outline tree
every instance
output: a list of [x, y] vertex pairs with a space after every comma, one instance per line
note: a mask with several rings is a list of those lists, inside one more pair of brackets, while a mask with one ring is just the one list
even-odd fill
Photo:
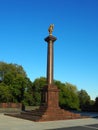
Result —
[[97, 112], [98, 110], [98, 97], [96, 97], [95, 100], [95, 104], [94, 105], [96, 109]]
[[77, 91], [77, 87], [76, 86], [69, 83], [64, 83], [66, 84], [59, 82], [61, 81], [55, 81], [55, 83], [58, 87], [60, 91], [59, 96], [59, 103], [61, 107], [68, 109], [77, 109], [78, 111], [79, 107], [79, 101]]
[[5, 102], [10, 102], [12, 97], [11, 92], [9, 88], [9, 86], [5, 85], [7, 84], [1, 83], [0, 86], [0, 103], [2, 103], [2, 101]]
[[[9, 64], [4, 62], [0, 62], [0, 71], [4, 73], [4, 78], [2, 82], [1, 84], [0, 82], [0, 92], [6, 92], [4, 93], [6, 94], [0, 93], [0, 97], [4, 97], [0, 99], [1, 100], [0, 102], [22, 102], [20, 103], [24, 102], [24, 97], [25, 89], [28, 88], [28, 87], [30, 83], [30, 81], [27, 76], [25, 71], [24, 70], [22, 66], [15, 64], [11, 64], [13, 63]], [[8, 100], [5, 100], [6, 99]]]
[[44, 86], [45, 84], [46, 86], [46, 78], [42, 77], [35, 79], [35, 82], [34, 80], [32, 88], [33, 92], [33, 96], [34, 104], [32, 104], [37, 106], [40, 105], [41, 101], [41, 90]]
[[90, 97], [86, 91], [82, 89], [79, 91], [78, 90], [78, 94], [80, 105], [80, 107], [83, 111], [89, 104], [90, 106]]
[[24, 103], [25, 105], [29, 105], [30, 106], [34, 104], [33, 91], [32, 87], [33, 85], [33, 81], [32, 83], [28, 77], [26, 80], [27, 81], [27, 85], [24, 92]]
[[77, 109], [78, 111], [79, 107], [79, 101], [78, 97], [77, 92], [78, 91], [76, 86], [69, 83], [65, 83], [66, 91], [66, 99], [65, 97], [66, 103], [68, 108], [73, 109]]

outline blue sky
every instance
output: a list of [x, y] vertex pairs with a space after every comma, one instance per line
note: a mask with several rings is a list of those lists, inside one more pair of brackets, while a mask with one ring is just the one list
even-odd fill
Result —
[[29, 78], [33, 81], [37, 78], [41, 76], [46, 76], [47, 44], [43, 39], [48, 36], [48, 29], [49, 25], [53, 23], [55, 25], [53, 35], [57, 37], [57, 41], [54, 44], [54, 79], [59, 80], [62, 82], [68, 82], [73, 84], [77, 86], [78, 90], [82, 89], [86, 90], [93, 100], [98, 96], [98, 0], [0, 0], [0, 60], [9, 63], [16, 63], [23, 66]]

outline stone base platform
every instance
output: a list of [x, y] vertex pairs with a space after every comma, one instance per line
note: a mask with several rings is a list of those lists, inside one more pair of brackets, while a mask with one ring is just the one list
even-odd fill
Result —
[[50, 107], [52, 108], [48, 108], [44, 106], [45, 107], [41, 106], [40, 107], [40, 108], [35, 110], [29, 111], [24, 111], [19, 114], [6, 114], [8, 115], [19, 118], [30, 120], [38, 122], [41, 121], [52, 121], [61, 120], [76, 119], [82, 118], [80, 115], [80, 114], [73, 113], [63, 109], [59, 108], [60, 107], [53, 109], [55, 108]]

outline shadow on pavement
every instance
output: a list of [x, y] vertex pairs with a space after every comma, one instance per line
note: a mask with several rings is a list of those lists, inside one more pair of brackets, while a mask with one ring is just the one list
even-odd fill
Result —
[[[93, 129], [86, 128], [81, 126], [76, 126], [78, 127], [75, 127], [63, 128], [52, 129], [50, 130], [93, 130]], [[49, 130], [51, 129], [47, 129], [48, 130]]]

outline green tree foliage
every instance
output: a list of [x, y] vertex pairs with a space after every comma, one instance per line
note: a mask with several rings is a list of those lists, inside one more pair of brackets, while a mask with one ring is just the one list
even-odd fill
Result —
[[29, 78], [27, 78], [26, 82], [27, 80], [27, 85], [24, 92], [24, 104], [27, 105], [33, 105], [34, 103], [33, 94], [33, 90], [32, 89], [33, 83], [31, 82]]
[[0, 72], [3, 72], [4, 74], [4, 78], [2, 82], [1, 84], [0, 82], [0, 102], [24, 102], [25, 91], [26, 89], [28, 90], [30, 86], [30, 82], [31, 83], [29, 79], [27, 77], [26, 73], [23, 68], [22, 66], [15, 64], [11, 64], [13, 63], [9, 64], [4, 62], [0, 62]]
[[[0, 74], [2, 75], [3, 73], [3, 78], [1, 78], [0, 81], [0, 102], [20, 102], [26, 105], [40, 105], [41, 101], [41, 90], [46, 84], [46, 78], [42, 77], [38, 78], [35, 79], [33, 83], [30, 80], [27, 76], [25, 71], [24, 70], [22, 66], [15, 64], [9, 64], [4, 62], [0, 62], [0, 72], [4, 72]], [[55, 80], [54, 83], [58, 88], [59, 90], [59, 103], [61, 107], [68, 109], [76, 109], [78, 110], [80, 105], [81, 110], [87, 106], [87, 103], [89, 106], [90, 100], [91, 102], [90, 97], [86, 91], [84, 90], [82, 90], [78, 91], [76, 86], [69, 83], [63, 83], [57, 80]], [[96, 100], [96, 106], [98, 103], [96, 98]], [[3, 79], [3, 82], [2, 80]]]
[[94, 105], [96, 109], [97, 112], [98, 110], [98, 97], [96, 97], [95, 100], [95, 104]]
[[59, 82], [61, 81], [55, 81], [55, 83], [58, 87], [60, 91], [59, 96], [59, 103], [61, 107], [68, 109], [77, 109], [78, 111], [79, 107], [79, 101], [77, 91], [77, 87], [76, 86], [69, 83], [64, 83], [66, 84]]
[[91, 102], [90, 97], [86, 91], [82, 89], [79, 91], [78, 92], [79, 101], [80, 105], [80, 107], [83, 111], [89, 104], [90, 106], [90, 100]]
[[33, 96], [34, 104], [32, 104], [37, 106], [40, 105], [41, 101], [41, 90], [44, 86], [46, 83], [46, 78], [42, 77], [35, 79], [35, 81], [33, 83], [33, 88], [32, 86], [33, 92]]
[[10, 92], [10, 87], [3, 83], [1, 83], [0, 86], [0, 103], [2, 103], [2, 101], [5, 102], [10, 102], [12, 98], [11, 91]]
[[78, 93], [77, 87], [76, 86], [69, 83], [66, 83], [65, 85], [66, 89], [67, 101], [68, 107], [72, 109], [79, 109], [79, 101], [77, 91]]

